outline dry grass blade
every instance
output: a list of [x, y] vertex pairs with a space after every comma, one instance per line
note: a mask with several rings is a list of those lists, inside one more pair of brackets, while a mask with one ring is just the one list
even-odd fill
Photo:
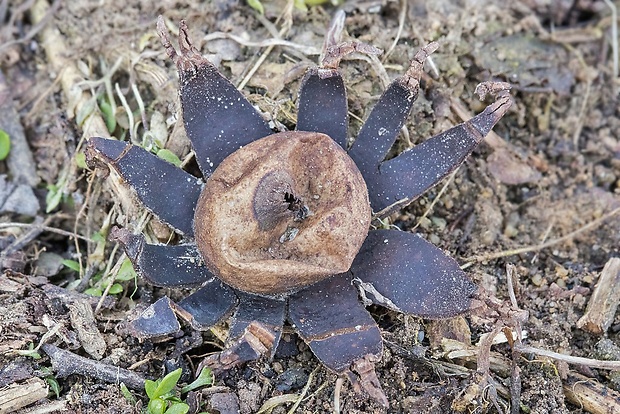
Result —
[[258, 414], [266, 413], [270, 413], [273, 409], [281, 405], [294, 402], [299, 399], [299, 395], [295, 394], [284, 394], [277, 396], [273, 397], [264, 402], [257, 413]]
[[616, 371], [620, 370], [620, 361], [607, 361], [588, 358], [571, 356], [526, 345], [515, 345], [515, 348], [522, 353], [530, 353], [546, 357], [560, 361], [563, 361], [570, 364], [587, 366], [591, 368], [603, 369]]

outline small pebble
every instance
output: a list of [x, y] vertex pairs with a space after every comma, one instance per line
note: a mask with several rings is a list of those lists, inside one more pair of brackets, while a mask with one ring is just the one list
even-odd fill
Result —
[[432, 223], [437, 230], [437, 231], [442, 232], [444, 231], [447, 225], [447, 223], [445, 219], [438, 217], [431, 217], [431, 219]]
[[272, 365], [272, 369], [278, 374], [282, 374], [284, 371], [284, 369], [280, 362], [274, 362]]
[[240, 412], [239, 401], [238, 397], [232, 393], [216, 393], [211, 396], [209, 402], [210, 409], [221, 414], [236, 414]]

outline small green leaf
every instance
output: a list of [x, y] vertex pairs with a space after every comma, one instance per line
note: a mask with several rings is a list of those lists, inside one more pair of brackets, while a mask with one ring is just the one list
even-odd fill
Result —
[[81, 107], [76, 115], [76, 121], [77, 125], [81, 127], [86, 119], [92, 114], [95, 109], [96, 105], [96, 101], [94, 97], [89, 100]]
[[131, 404], [134, 405], [138, 402], [137, 401], [136, 399], [127, 387], [122, 381], [120, 384], [120, 390], [125, 399]]
[[306, 1], [304, 0], [294, 0], [294, 7], [301, 11], [306, 12], [308, 11], [308, 9], [306, 5]]
[[98, 297], [102, 296], [103, 293], [101, 289], [100, 288], [92, 287], [94, 288], [89, 288], [84, 291], [85, 294]]
[[66, 259], [61, 262], [65, 267], [66, 267], [76, 272], [80, 272], [80, 265], [78, 261], [67, 259]]
[[173, 403], [165, 412], [165, 414], [186, 414], [189, 410], [189, 405], [185, 403], [179, 402], [177, 403]]
[[49, 376], [45, 378], [45, 379], [49, 386], [51, 390], [51, 391], [55, 392], [56, 398], [59, 398], [60, 388], [58, 381], [53, 376]]
[[123, 262], [115, 279], [118, 281], [124, 281], [135, 280], [137, 277], [136, 273], [130, 260], [126, 258]]
[[116, 128], [117, 124], [116, 118], [112, 106], [106, 101], [102, 99], [99, 103], [99, 107], [101, 111], [105, 123], [109, 133], [112, 134]]
[[100, 232], [96, 232], [92, 234], [91, 238], [94, 242], [98, 243], [102, 242], [106, 243], [106, 239]]
[[29, 343], [28, 348], [27, 350], [17, 350], [16, 353], [23, 356], [30, 357], [36, 360], [41, 358], [40, 354], [35, 350], [35, 347], [33, 342]]
[[173, 164], [178, 167], [180, 167], [181, 163], [181, 161], [178, 156], [171, 151], [167, 149], [159, 149], [156, 154], [157, 156], [166, 161]]
[[38, 352], [31, 349], [27, 350], [17, 350], [16, 352], [18, 355], [32, 358], [35, 360], [41, 359], [41, 355]]
[[114, 283], [110, 288], [108, 292], [109, 294], [114, 295], [119, 294], [123, 292], [123, 286], [117, 283]]
[[47, 186], [48, 192], [46, 196], [46, 213], [49, 213], [55, 209], [59, 205], [62, 198], [62, 192], [58, 186], [54, 185]]
[[87, 167], [86, 161], [86, 157], [84, 153], [83, 152], [79, 152], [75, 154], [75, 159], [77, 167], [82, 169], [86, 169]]
[[145, 390], [150, 400], [155, 399], [155, 392], [158, 386], [158, 381], [146, 380], [145, 383]]
[[11, 146], [11, 142], [8, 133], [3, 130], [0, 129], [0, 161], [6, 159], [9, 153]]
[[198, 377], [191, 383], [187, 385], [181, 389], [181, 393], [186, 393], [195, 389], [199, 388], [203, 386], [210, 385], [213, 383], [213, 376], [211, 370], [208, 368], [203, 368]]
[[178, 368], [177, 370], [171, 372], [164, 377], [161, 381], [154, 393], [154, 397], [150, 398], [158, 398], [172, 391], [176, 385], [182, 373], [182, 369]]
[[260, 1], [261, 0], [247, 0], [248, 5], [254, 9], [259, 13], [262, 15], [264, 15], [264, 7]]
[[155, 399], [151, 399], [148, 404], [148, 413], [151, 414], [164, 414], [166, 407], [166, 402], [161, 399], [157, 398]]

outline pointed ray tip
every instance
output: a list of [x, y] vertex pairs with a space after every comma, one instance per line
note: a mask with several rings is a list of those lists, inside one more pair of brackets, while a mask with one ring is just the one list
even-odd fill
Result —
[[118, 243], [121, 244], [127, 255], [133, 262], [136, 258], [140, 252], [145, 241], [142, 235], [135, 235], [126, 229], [115, 226], [110, 231], [109, 239]]
[[197, 53], [197, 51], [194, 47], [190, 40], [189, 35], [189, 31], [187, 23], [185, 19], [182, 19], [179, 24], [179, 34], [178, 41], [180, 50], [183, 55], [194, 52]]
[[506, 82], [498, 82], [491, 81], [478, 84], [475, 89], [474, 93], [478, 95], [481, 100], [485, 99], [488, 94], [496, 98], [495, 102], [488, 106], [485, 112], [492, 114], [495, 122], [504, 116], [512, 105], [513, 101], [510, 92], [512, 85]]
[[410, 65], [404, 75], [404, 78], [410, 86], [416, 88], [422, 75], [424, 64], [428, 57], [433, 53], [439, 48], [439, 44], [436, 42], [430, 42], [430, 43], [418, 50], [411, 61]]
[[88, 159], [99, 158], [109, 162], [117, 161], [131, 144], [113, 139], [98, 137], [92, 137], [88, 139], [86, 150], [86, 154]]
[[489, 82], [483, 82], [477, 85], [474, 92], [477, 96], [478, 95], [480, 100], [484, 100], [487, 95], [496, 96], [502, 98], [507, 95], [509, 95], [509, 92], [513, 86], [509, 83], [505, 82], [487, 81]]
[[168, 32], [163, 15], [159, 15], [157, 19], [156, 28], [157, 33], [160, 39], [161, 43], [170, 59], [176, 62], [178, 56], [176, 51], [172, 45], [169, 37]]
[[420, 50], [425, 52], [427, 56], [435, 52], [439, 47], [439, 43], [434, 41], [429, 43]]

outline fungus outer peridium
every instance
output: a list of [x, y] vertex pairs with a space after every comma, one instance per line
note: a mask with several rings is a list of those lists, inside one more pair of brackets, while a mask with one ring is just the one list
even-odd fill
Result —
[[275, 134], [253, 142], [236, 151], [224, 160], [209, 178], [197, 204], [194, 222], [197, 245], [209, 269], [226, 283], [245, 292], [270, 295], [286, 293], [317, 282], [330, 276], [348, 271], [367, 234], [371, 218], [371, 213], [366, 185], [357, 167], [343, 149], [326, 134], [294, 131]]

